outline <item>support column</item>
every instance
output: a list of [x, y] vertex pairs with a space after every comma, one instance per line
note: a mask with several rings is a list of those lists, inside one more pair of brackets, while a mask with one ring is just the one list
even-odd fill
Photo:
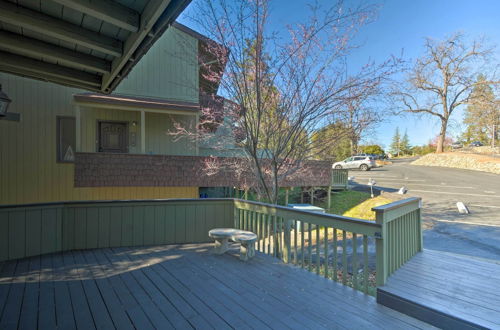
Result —
[[286, 207], [289, 203], [289, 188], [285, 188], [285, 205]]
[[140, 134], [141, 146], [141, 153], [144, 154], [146, 153], [146, 149], [145, 130], [145, 112], [143, 109], [141, 112], [141, 130]]
[[75, 145], [75, 152], [81, 152], [81, 109], [79, 105], [76, 105], [75, 112], [76, 119], [75, 122]]
[[313, 186], [310, 191], [310, 199], [311, 205], [314, 205], [314, 192], [315, 190]]

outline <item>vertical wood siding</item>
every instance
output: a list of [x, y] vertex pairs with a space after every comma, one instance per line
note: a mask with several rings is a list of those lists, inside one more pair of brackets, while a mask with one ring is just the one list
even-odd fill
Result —
[[124, 79], [116, 89], [116, 93], [157, 97], [195, 102], [199, 102], [198, 81], [198, 61], [197, 57], [198, 49], [198, 40], [176, 29], [169, 29], [165, 33], [153, 46], [134, 68], [132, 72]]
[[[129, 187], [89, 188], [73, 188], [74, 164], [56, 162], [56, 116], [74, 116], [73, 94], [85, 91], [7, 74], [0, 72], [0, 84], [12, 101], [9, 111], [21, 113], [21, 122], [15, 122], [0, 120], [0, 204], [16, 204], [71, 200], [153, 199], [160, 198], [192, 198], [198, 196], [198, 187]], [[180, 32], [168, 31], [155, 45], [122, 83], [116, 92], [145, 96], [152, 96], [198, 102], [198, 68], [192, 63], [196, 58], [197, 45], [196, 40]], [[83, 109], [82, 113], [94, 116], [85, 122], [84, 150], [95, 151], [95, 123], [96, 115]], [[139, 113], [133, 112], [117, 111], [99, 110], [99, 117], [106, 119], [140, 120], [134, 117]], [[183, 47], [174, 47], [178, 42], [179, 37], [187, 37]], [[138, 126], [136, 146], [132, 151], [140, 149], [140, 135]], [[160, 142], [156, 142], [152, 151], [166, 149]], [[172, 148], [177, 151], [186, 150], [184, 146]], [[179, 56], [182, 51], [192, 55]]]
[[81, 249], [162, 244], [209, 242], [208, 231], [216, 227], [232, 227], [234, 210], [233, 201], [188, 200], [184, 201], [174, 200], [173, 201], [97, 203], [75, 204], [67, 204], [6, 208], [0, 209], [0, 261], [20, 258], [54, 252]]

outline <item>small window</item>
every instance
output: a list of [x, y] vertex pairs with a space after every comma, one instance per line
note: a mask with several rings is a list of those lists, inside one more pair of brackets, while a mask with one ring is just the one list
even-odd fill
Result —
[[66, 117], [58, 116], [57, 119], [57, 162], [68, 163], [73, 163], [75, 158], [76, 134], [76, 121], [74, 117]]

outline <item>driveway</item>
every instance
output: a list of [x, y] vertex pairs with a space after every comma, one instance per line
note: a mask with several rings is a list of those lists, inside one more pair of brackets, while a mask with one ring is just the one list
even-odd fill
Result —
[[[387, 191], [394, 191], [404, 186], [408, 189], [407, 196], [417, 196], [423, 199], [424, 243], [425, 248], [445, 251], [469, 255], [484, 258], [500, 260], [500, 175], [482, 172], [448, 168], [416, 166], [410, 164], [411, 160], [398, 160], [391, 164], [368, 172], [350, 171], [349, 176], [354, 176], [353, 184], [365, 184], [371, 177], [377, 182], [376, 186]], [[459, 201], [464, 202], [468, 207], [471, 213], [466, 215], [459, 214], [455, 204]]]

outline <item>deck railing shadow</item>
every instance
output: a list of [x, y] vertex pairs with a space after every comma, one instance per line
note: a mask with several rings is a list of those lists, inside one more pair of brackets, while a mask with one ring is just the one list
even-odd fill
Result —
[[[420, 198], [411, 198], [375, 208], [377, 218], [375, 222], [335, 215], [302, 211], [286, 207], [238, 199], [169, 199], [163, 200], [67, 202], [25, 205], [0, 206], [0, 261], [15, 259], [65, 251], [105, 248], [210, 242], [207, 232], [215, 227], [232, 227], [250, 230], [258, 235], [257, 250], [306, 269], [364, 292], [372, 294], [374, 287], [383, 285], [389, 275], [422, 249], [422, 239], [420, 209]], [[142, 267], [129, 262], [121, 264], [116, 262], [114, 272], [126, 271], [127, 267]], [[71, 267], [65, 273], [72, 274]]]

